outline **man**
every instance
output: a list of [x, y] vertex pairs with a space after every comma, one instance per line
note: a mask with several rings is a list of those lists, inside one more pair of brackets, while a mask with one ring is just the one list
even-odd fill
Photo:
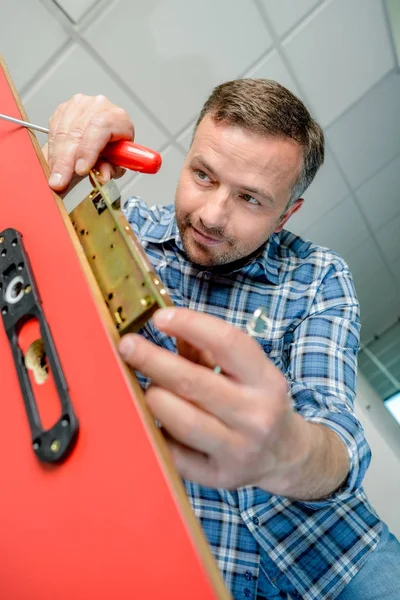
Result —
[[[162, 423], [175, 464], [183, 477], [194, 512], [198, 516], [227, 585], [235, 598], [371, 599], [396, 597], [400, 576], [399, 545], [370, 506], [360, 485], [371, 458], [368, 446], [353, 410], [359, 330], [359, 309], [349, 269], [339, 255], [305, 241], [282, 228], [303, 203], [302, 196], [324, 159], [324, 135], [299, 99], [274, 81], [243, 79], [218, 85], [202, 109], [177, 188], [175, 206], [148, 208], [144, 202], [133, 197], [123, 204], [127, 217], [178, 308], [158, 311], [139, 335], [126, 335], [119, 346], [125, 360], [142, 375], [148, 404], [155, 418]], [[106, 180], [112, 173], [112, 167], [97, 159], [107, 141], [133, 137], [134, 128], [127, 114], [103, 97], [77, 96], [59, 107], [50, 121], [48, 156], [53, 190], [61, 191], [96, 164]], [[268, 313], [268, 329], [254, 340], [246, 332], [246, 324], [259, 306]], [[177, 354], [174, 339], [182, 340], [182, 351]]]

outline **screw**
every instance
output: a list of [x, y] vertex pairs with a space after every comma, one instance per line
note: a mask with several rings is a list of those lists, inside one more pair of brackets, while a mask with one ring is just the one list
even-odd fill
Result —
[[270, 327], [271, 323], [270, 319], [267, 315], [267, 310], [262, 307], [257, 309], [256, 309], [252, 316], [249, 320], [246, 325], [247, 331], [250, 336], [258, 336], [265, 332]]
[[60, 449], [61, 445], [60, 441], [56, 439], [51, 444], [50, 448], [53, 453], [57, 453]]

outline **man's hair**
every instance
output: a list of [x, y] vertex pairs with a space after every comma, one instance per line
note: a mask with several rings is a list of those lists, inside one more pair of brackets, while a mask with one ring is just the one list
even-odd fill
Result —
[[200, 122], [206, 114], [210, 114], [215, 121], [237, 126], [264, 137], [289, 138], [300, 144], [303, 148], [303, 161], [302, 168], [294, 183], [291, 197], [286, 208], [295, 202], [301, 196], [311, 183], [324, 160], [324, 135], [322, 129], [313, 119], [304, 104], [286, 88], [273, 80], [244, 78], [223, 83], [215, 88], [203, 106], [195, 127], [194, 134]]

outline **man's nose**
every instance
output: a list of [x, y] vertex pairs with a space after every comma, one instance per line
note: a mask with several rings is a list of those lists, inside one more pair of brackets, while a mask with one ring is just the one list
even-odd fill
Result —
[[222, 189], [213, 190], [209, 195], [199, 214], [201, 220], [204, 226], [209, 229], [214, 228], [224, 228], [227, 222], [229, 211], [230, 199], [229, 192], [221, 188]]

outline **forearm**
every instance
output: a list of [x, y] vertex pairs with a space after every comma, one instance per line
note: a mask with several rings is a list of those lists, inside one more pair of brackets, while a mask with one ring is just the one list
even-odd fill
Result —
[[284, 462], [281, 468], [278, 467], [274, 476], [267, 479], [259, 485], [262, 489], [297, 500], [305, 501], [319, 500], [327, 497], [340, 488], [346, 479], [350, 468], [350, 462], [347, 448], [336, 433], [324, 425], [308, 422], [299, 415], [295, 413], [292, 426], [292, 433], [286, 440], [287, 449]]

